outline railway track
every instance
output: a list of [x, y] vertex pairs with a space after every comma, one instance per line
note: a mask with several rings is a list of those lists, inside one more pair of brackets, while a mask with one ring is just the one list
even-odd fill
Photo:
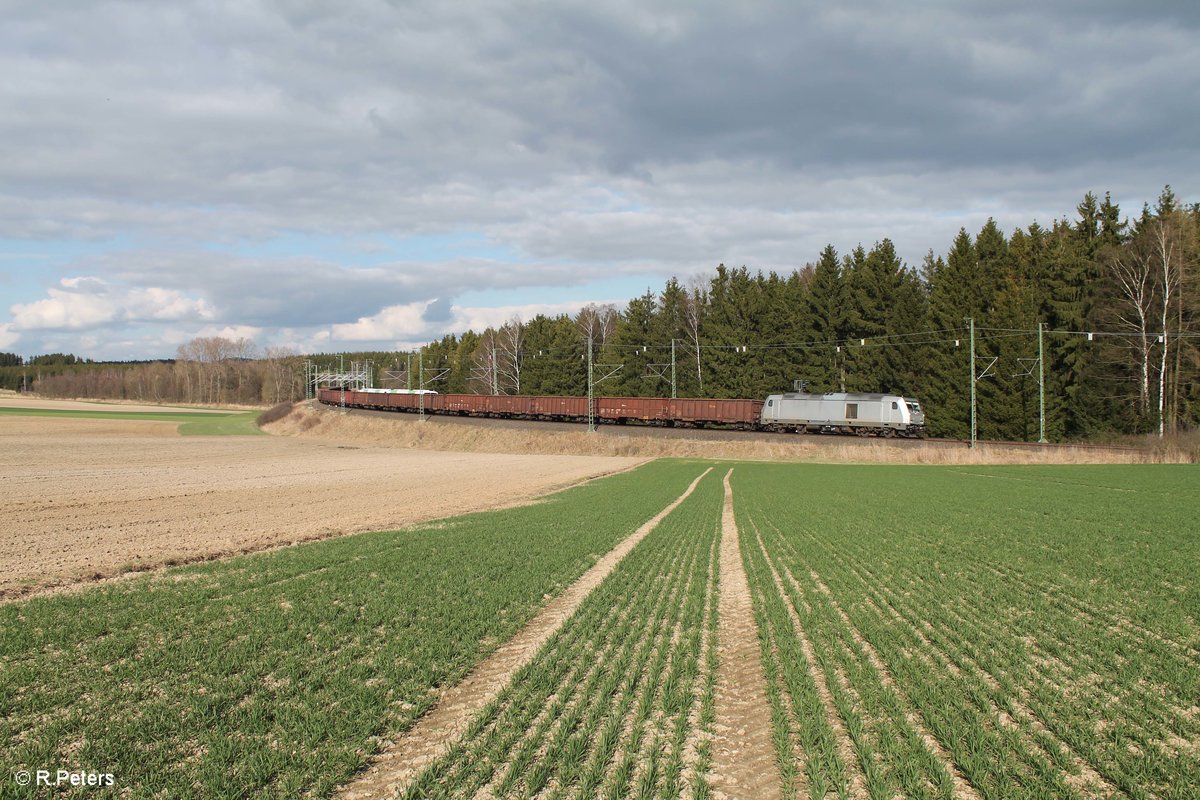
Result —
[[[950, 449], [968, 447], [968, 440], [948, 438], [928, 438], [918, 439], [851, 436], [834, 434], [801, 434], [742, 431], [730, 429], [669, 427], [649, 425], [598, 424], [596, 432], [600, 436], [643, 437], [713, 441], [731, 440], [778, 442], [782, 439], [823, 445], [852, 446], [883, 446], [900, 448], [933, 447]], [[497, 429], [548, 431], [580, 431], [580, 423], [444, 415], [427, 415], [426, 419], [441, 424], [474, 426]], [[1066, 449], [1120, 452], [1139, 452], [1142, 448], [1130, 446], [1063, 443], [1046, 443], [994, 440], [977, 440], [980, 446], [1029, 450], [1059, 450]], [[418, 415], [396, 412], [348, 408], [346, 413], [366, 417], [413, 420]]]

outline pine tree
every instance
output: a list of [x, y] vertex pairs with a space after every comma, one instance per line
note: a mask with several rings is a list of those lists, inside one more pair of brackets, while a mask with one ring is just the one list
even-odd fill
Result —
[[811, 339], [811, 332], [814, 326], [811, 314], [812, 305], [810, 298], [813, 275], [793, 271], [784, 283], [782, 303], [777, 304], [777, 314], [782, 320], [778, 323], [780, 339], [788, 344], [781, 354], [779, 368], [779, 390], [791, 390], [796, 379], [803, 379], [805, 368], [811, 360], [811, 351], [806, 345]]
[[420, 358], [414, 360], [414, 372], [413, 387], [418, 388], [423, 373], [426, 388], [443, 394], [451, 390], [450, 381], [450, 372], [454, 366], [453, 359], [457, 352], [459, 343], [456, 336], [450, 334], [437, 341], [431, 342], [421, 349]]
[[1008, 278], [1015, 270], [1007, 239], [994, 220], [989, 218], [976, 238], [975, 245], [977, 260], [977, 269], [974, 290], [979, 296], [979, 303], [982, 316], [986, 317], [987, 313], [995, 304], [1000, 291], [1007, 285]]
[[1116, 419], [1125, 415], [1120, 398], [1109, 380], [1112, 368], [1122, 360], [1120, 354], [1113, 351], [1111, 339], [1089, 341], [1086, 332], [1102, 329], [1110, 313], [1112, 298], [1102, 264], [1125, 238], [1125, 223], [1120, 220], [1120, 210], [1107, 193], [1103, 203], [1097, 204], [1095, 195], [1088, 193], [1076, 209], [1080, 217], [1074, 225], [1064, 221], [1054, 227], [1050, 252], [1051, 301], [1048, 327], [1065, 333], [1055, 334], [1049, 341], [1048, 367], [1062, 387], [1066, 400], [1065, 434], [1069, 437], [1085, 436], [1114, 429]]
[[929, 300], [925, 285], [918, 274], [911, 269], [903, 268], [900, 274], [894, 301], [890, 309], [889, 320], [889, 330], [903, 337], [893, 341], [892, 351], [893, 379], [887, 388], [906, 397], [923, 395], [926, 379], [926, 371], [923, 359], [925, 348], [922, 342], [929, 327]]
[[449, 393], [466, 393], [470, 391], [471, 365], [472, 355], [479, 344], [479, 335], [472, 331], [467, 331], [460, 337], [454, 348], [451, 358], [451, 373], [447, 376], [446, 387]]
[[552, 379], [553, 368], [559, 365], [553, 360], [554, 356], [551, 350], [554, 330], [554, 320], [539, 313], [524, 325], [524, 353], [522, 375], [522, 394], [539, 395], [551, 394], [545, 387]]
[[[1039, 322], [1048, 329], [1054, 313], [1055, 264], [1052, 254], [1054, 234], [1034, 222], [1025, 231], [1017, 230], [1010, 241], [1010, 250], [1014, 259], [1017, 276], [1031, 295], [1032, 315], [1029, 321], [1033, 330], [1031, 350], [1036, 355], [1036, 329]], [[1051, 337], [1043, 335], [1045, 362], [1039, 366], [1045, 382], [1045, 428], [1048, 441], [1058, 441], [1064, 437], [1066, 422], [1066, 399], [1061, 377], [1055, 374], [1052, 358]], [[1033, 391], [1037, 391], [1039, 365], [1034, 364], [1029, 380]]]
[[[1034, 321], [1037, 311], [1036, 297], [1027, 283], [1015, 275], [1008, 275], [986, 320], [990, 330], [982, 333], [976, 345], [981, 361], [993, 357], [997, 359], [988, 376], [978, 382], [979, 437], [992, 439], [1031, 441], [1038, 438], [1038, 403], [1036, 377], [1036, 339], [1033, 335], [1017, 333], [1037, 327]], [[983, 371], [982, 362], [976, 369]]]
[[798, 273], [792, 272], [786, 279], [772, 271], [759, 285], [762, 293], [763, 318], [758, 328], [757, 338], [761, 348], [758, 352], [759, 374], [758, 393], [751, 397], [792, 390], [794, 381], [799, 378], [805, 354], [797, 345], [803, 341], [810, 324], [807, 317], [807, 287]]

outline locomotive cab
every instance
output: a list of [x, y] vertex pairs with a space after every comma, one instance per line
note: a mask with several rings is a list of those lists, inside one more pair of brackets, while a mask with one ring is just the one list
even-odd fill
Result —
[[924, 416], [917, 401], [894, 395], [867, 393], [837, 393], [813, 394], [796, 392], [768, 396], [762, 409], [760, 425], [767, 430], [889, 436], [920, 436], [924, 426]]
[[916, 426], [924, 426], [925, 422], [925, 416], [918, 401], [914, 400], [908, 400], [906, 401], [910, 417], [910, 424]]

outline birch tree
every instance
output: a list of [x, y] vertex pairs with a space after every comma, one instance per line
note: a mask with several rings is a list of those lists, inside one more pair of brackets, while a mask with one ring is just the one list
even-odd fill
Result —
[[1157, 291], [1155, 255], [1145, 237], [1140, 237], [1128, 245], [1112, 252], [1109, 261], [1109, 271], [1120, 298], [1116, 319], [1119, 326], [1127, 331], [1131, 343], [1138, 355], [1138, 410], [1141, 415], [1148, 415], [1151, 399], [1151, 368], [1153, 344], [1151, 330]]
[[514, 394], [521, 394], [521, 372], [525, 334], [525, 326], [519, 316], [514, 315], [501, 327], [496, 336], [498, 350], [497, 355], [497, 368], [499, 380]]
[[689, 279], [683, 305], [683, 319], [684, 329], [694, 356], [698, 390], [703, 392], [702, 356], [701, 351], [701, 332], [707, 301], [706, 287], [711, 281], [711, 276], [694, 275]]
[[1171, 338], [1169, 327], [1173, 305], [1180, 302], [1178, 295], [1181, 287], [1183, 267], [1182, 248], [1178, 228], [1170, 217], [1159, 216], [1150, 226], [1149, 234], [1157, 270], [1158, 290], [1161, 296], [1159, 307], [1159, 338], [1161, 342], [1158, 396], [1158, 433], [1160, 437], [1164, 436], [1166, 417], [1165, 410], [1166, 378]]

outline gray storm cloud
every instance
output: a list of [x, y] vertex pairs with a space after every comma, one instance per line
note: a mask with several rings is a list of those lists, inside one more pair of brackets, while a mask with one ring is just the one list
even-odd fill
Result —
[[[0, 133], [8, 153], [0, 163], [0, 240], [127, 242], [116, 254], [45, 272], [46, 291], [69, 292], [61, 277], [92, 275], [136, 289], [165, 288], [207, 301], [217, 323], [274, 327], [353, 322], [386, 308], [487, 289], [576, 285], [610, 274], [647, 274], [649, 282], [727, 262], [788, 269], [812, 259], [827, 241], [844, 250], [888, 235], [911, 262], [993, 215], [1007, 228], [1069, 212], [1086, 190], [1111, 191], [1133, 211], [1170, 181], [1186, 192], [1200, 174], [1200, 81], [1200, 10], [1192, 3], [803, 3], [308, 3], [247, 1], [235, 3], [10, 3], [0, 35]], [[468, 253], [396, 259], [367, 269], [327, 254], [239, 255], [239, 247], [280, 237], [420, 236], [469, 233], [512, 254], [503, 268]], [[447, 306], [434, 304], [425, 319], [448, 322]], [[210, 244], [234, 255], [214, 259]]]

